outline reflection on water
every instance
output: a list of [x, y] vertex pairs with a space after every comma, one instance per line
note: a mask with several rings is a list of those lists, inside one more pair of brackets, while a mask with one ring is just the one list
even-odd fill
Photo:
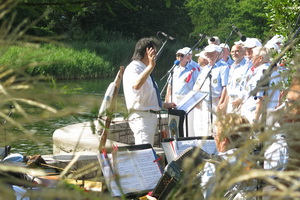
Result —
[[[73, 99], [77, 100], [81, 98], [84, 100], [77, 106], [80, 106], [80, 111], [79, 115], [76, 115], [47, 120], [45, 121], [37, 122], [24, 126], [33, 133], [29, 140], [28, 136], [21, 132], [15, 129], [3, 131], [7, 138], [12, 138], [11, 142], [8, 139], [5, 143], [12, 147], [11, 153], [19, 153], [28, 155], [41, 154], [43, 155], [48, 154], [52, 154], [52, 136], [53, 132], [57, 129], [68, 125], [77, 123], [85, 121], [90, 121], [93, 116], [91, 116], [91, 109], [96, 106], [99, 110], [105, 91], [112, 79], [103, 79], [101, 80], [87, 80], [59, 82], [57, 83], [57, 87], [60, 88], [79, 89], [77, 94], [71, 94]], [[121, 99], [123, 92], [121, 88], [120, 93]], [[90, 99], [87, 102], [86, 99]], [[11, 116], [14, 117], [14, 114]]]

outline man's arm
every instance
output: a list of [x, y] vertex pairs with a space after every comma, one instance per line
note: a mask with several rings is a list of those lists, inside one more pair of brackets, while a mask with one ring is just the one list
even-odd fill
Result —
[[256, 104], [256, 109], [254, 114], [253, 123], [257, 122], [261, 114], [262, 107], [263, 103], [263, 97], [258, 97], [258, 102]]
[[219, 101], [219, 105], [224, 103], [225, 100], [227, 95], [227, 91], [226, 86], [223, 86], [220, 99]]
[[163, 103], [163, 106], [162, 107], [166, 109], [175, 108], [176, 108], [177, 105], [173, 102], [169, 103]]
[[221, 74], [221, 80], [222, 90], [220, 98], [217, 109], [217, 111], [225, 111], [227, 106], [226, 102], [225, 102], [227, 94], [227, 89], [226, 87], [228, 83], [229, 69], [229, 68], [227, 65], [222, 67], [220, 72]]
[[171, 102], [171, 93], [172, 89], [171, 84], [168, 84], [166, 92], [165, 101], [167, 103]]
[[237, 108], [242, 104], [243, 100], [239, 98], [237, 99], [232, 102], [233, 108]]
[[226, 94], [223, 104], [221, 104], [219, 109], [221, 110], [219, 111], [224, 111], [222, 112], [226, 113], [226, 111], [229, 101], [229, 97], [227, 93]]
[[217, 110], [219, 113], [219, 111], [223, 112], [223, 111], [225, 112], [227, 105], [228, 102], [226, 102], [226, 99], [229, 100], [226, 98], [227, 94], [227, 90], [225, 85], [222, 90], [221, 96], [218, 104]]
[[155, 67], [156, 64], [154, 50], [153, 48], [147, 48], [146, 51], [146, 55], [149, 61], [149, 63], [145, 70], [139, 75], [137, 80], [134, 83], [132, 87], [136, 90], [142, 89], [141, 88], [144, 84], [152, 72]]

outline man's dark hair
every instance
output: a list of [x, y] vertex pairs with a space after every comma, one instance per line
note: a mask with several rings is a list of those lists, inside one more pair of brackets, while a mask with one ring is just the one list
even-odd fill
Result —
[[157, 49], [158, 47], [158, 41], [154, 38], [141, 38], [136, 44], [133, 56], [132, 55], [132, 60], [140, 60], [144, 57], [146, 50], [146, 48], [151, 48]]

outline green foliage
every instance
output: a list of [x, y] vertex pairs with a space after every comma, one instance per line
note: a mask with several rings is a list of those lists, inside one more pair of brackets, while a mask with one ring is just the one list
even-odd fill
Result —
[[[43, 1], [29, 0], [22, 3], [17, 7], [18, 13], [17, 18], [28, 18], [30, 21], [47, 9], [52, 11], [46, 17], [43, 21], [29, 30], [31, 34], [38, 36], [58, 36], [63, 35], [66, 43], [77, 50], [81, 51], [86, 50], [95, 53], [107, 62], [112, 73], [106, 73], [107, 69], [101, 76], [105, 76], [105, 74], [112, 76], [116, 73], [120, 65], [127, 65], [130, 61], [136, 41], [142, 37], [154, 37], [158, 31], [163, 31], [177, 38], [176, 44], [169, 42], [165, 47], [161, 57], [158, 62], [159, 67], [155, 70], [155, 73], [163, 72], [173, 65], [175, 59], [174, 55], [176, 51], [184, 46], [191, 46], [197, 41], [196, 38], [188, 38], [189, 34], [193, 29], [183, 1], [179, 0], [169, 1], [171, 0], [139, 1], [138, 0], [132, 1], [123, 0], [109, 1], [75, 1], [71, 0], [57, 1]], [[68, 78], [75, 77], [71, 71], [82, 72], [76, 69], [78, 65], [72, 70], [67, 70], [67, 74], [64, 70], [57, 68], [67, 68], [66, 66], [73, 62], [78, 62], [75, 57], [72, 62], [68, 61], [69, 64], [63, 63], [62, 67], [55, 66], [57, 59], [49, 65], [36, 67], [30, 71], [33, 74], [40, 73], [53, 75], [59, 78]], [[162, 42], [165, 38], [160, 35], [157, 35]], [[35, 8], [39, 8], [34, 10], [32, 15], [30, 11]], [[25, 13], [30, 13], [28, 16], [22, 15]], [[78, 9], [78, 5], [81, 5], [82, 9]], [[57, 72], [65, 73], [65, 76]], [[90, 77], [83, 74], [82, 77]], [[83, 56], [76, 58], [85, 58]], [[82, 67], [87, 69], [88, 67]], [[77, 3], [82, 2], [82, 4]]]
[[248, 37], [253, 37], [262, 39], [263, 43], [265, 39], [268, 34], [269, 30], [269, 28], [267, 25], [267, 21], [263, 8], [265, 4], [263, 0], [243, 0], [245, 1], [240, 1], [233, 4], [233, 11], [230, 16], [229, 20], [233, 23]]
[[[68, 0], [63, 2], [57, 1], [50, 2], [45, 1], [39, 2], [31, 0], [26, 3], [21, 4], [18, 8], [24, 14], [23, 10], [29, 12], [37, 7], [41, 14], [46, 8], [52, 11], [48, 17], [43, 20], [39, 27], [36, 27], [37, 31], [33, 30], [36, 34], [40, 34], [40, 30], [47, 30], [44, 34], [51, 33], [58, 35], [67, 35], [69, 40], [82, 40], [86, 41], [88, 39], [97, 40], [106, 38], [102, 36], [102, 32], [96, 31], [102, 28], [111, 32], [117, 32], [127, 37], [137, 39], [144, 37], [154, 36], [158, 31], [163, 31], [183, 41], [188, 40], [187, 35], [191, 32], [192, 28], [189, 18], [181, 0], [157, 0], [153, 1], [141, 0], [127, 1], [129, 0], [103, 1], [82, 1], [81, 9], [76, 9], [79, 1]], [[20, 14], [21, 18], [34, 18], [36, 15], [30, 15], [26, 17]]]
[[[268, 19], [270, 27], [274, 30], [273, 31], [284, 36], [290, 36], [291, 33], [294, 28], [298, 28], [296, 26], [297, 19], [299, 15], [300, 11], [300, 2], [297, 0], [264, 0], [267, 4], [265, 8], [267, 10], [266, 15]], [[299, 28], [299, 23], [298, 26]]]
[[29, 66], [26, 70], [29, 74], [34, 75], [32, 76], [41, 74], [47, 76], [53, 76], [59, 79], [78, 79], [91, 78], [106, 77], [111, 75], [113, 69], [110, 66], [108, 62], [94, 53], [86, 49], [83, 49], [80, 51], [70, 48], [63, 46], [59, 46], [51, 44], [45, 44], [36, 48], [28, 47], [14, 46], [10, 47], [0, 59], [0, 63], [3, 65], [9, 65], [13, 68], [19, 68], [25, 66]]
[[[218, 36], [223, 43], [227, 39], [229, 35], [232, 30], [231, 23], [238, 27], [240, 31], [248, 37], [255, 37], [259, 38], [264, 39], [266, 30], [268, 30], [266, 17], [264, 16], [262, 8], [263, 0], [245, 0], [241, 1], [231, 0], [226, 1], [218, 0], [186, 0], [186, 6], [189, 11], [189, 15], [191, 19], [194, 26], [193, 34], [203, 33], [212, 36]], [[238, 36], [232, 35], [229, 41], [230, 45], [235, 41], [239, 40]]]

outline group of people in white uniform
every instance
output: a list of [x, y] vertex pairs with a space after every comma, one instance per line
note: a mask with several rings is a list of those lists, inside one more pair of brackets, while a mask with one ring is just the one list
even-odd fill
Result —
[[[198, 103], [192, 111], [188, 113], [188, 128], [185, 132], [185, 136], [210, 136], [215, 132], [213, 124], [216, 119], [217, 115], [222, 115], [226, 113], [237, 113], [247, 118], [251, 124], [259, 121], [262, 113], [266, 110], [269, 112], [275, 109], [280, 103], [281, 93], [280, 89], [275, 85], [280, 85], [281, 79], [278, 68], [272, 66], [272, 74], [266, 76], [265, 72], [269, 70], [272, 57], [270, 56], [274, 51], [279, 52], [283, 41], [283, 36], [275, 35], [264, 47], [258, 38], [247, 38], [246, 41], [238, 41], [230, 48], [228, 44], [220, 43], [220, 40], [216, 36], [214, 42], [208, 41], [210, 43], [199, 53], [194, 55], [199, 58], [197, 63], [192, 59], [193, 51], [190, 47], [185, 47], [176, 51], [176, 58], [179, 64], [173, 69], [172, 76], [168, 85], [164, 102], [159, 93], [157, 85], [152, 75], [151, 75], [156, 66], [156, 52], [159, 44], [152, 38], [144, 38], [137, 42], [131, 64], [126, 67], [123, 78], [123, 82], [124, 94], [127, 108], [130, 114], [129, 120], [129, 124], [134, 133], [135, 143], [138, 144], [149, 143], [153, 145], [154, 140], [154, 136], [157, 131], [157, 112], [163, 108], [168, 109], [174, 109], [187, 94], [191, 91], [196, 91], [207, 95], [203, 100]], [[263, 76], [266, 80], [264, 85], [259, 83]], [[264, 108], [264, 102], [268, 102], [267, 109]]]
[[[177, 105], [183, 97], [191, 91], [198, 91], [207, 94], [206, 98], [198, 104], [188, 117], [189, 129], [185, 132], [185, 136], [208, 136], [213, 134], [213, 124], [216, 118], [217, 114], [232, 113], [236, 113], [246, 117], [250, 123], [256, 123], [260, 119], [264, 100], [268, 100], [267, 110], [270, 111], [275, 109], [280, 103], [280, 88], [269, 90], [266, 85], [258, 85], [259, 81], [266, 73], [270, 65], [272, 57], [270, 56], [276, 51], [278, 54], [283, 41], [283, 37], [276, 35], [263, 46], [259, 39], [255, 38], [247, 38], [244, 42], [238, 41], [230, 48], [228, 44], [223, 43], [219, 44], [220, 40], [216, 38], [213, 44], [211, 41], [201, 52], [195, 55], [198, 59], [198, 67], [191, 58], [192, 50], [187, 47], [180, 49], [176, 52], [176, 59], [180, 60], [180, 64], [175, 68], [172, 81], [169, 85], [165, 100], [165, 102], [175, 102]], [[280, 84], [281, 80], [277, 67], [275, 67], [271, 74], [267, 77], [268, 85], [273, 87]]]

